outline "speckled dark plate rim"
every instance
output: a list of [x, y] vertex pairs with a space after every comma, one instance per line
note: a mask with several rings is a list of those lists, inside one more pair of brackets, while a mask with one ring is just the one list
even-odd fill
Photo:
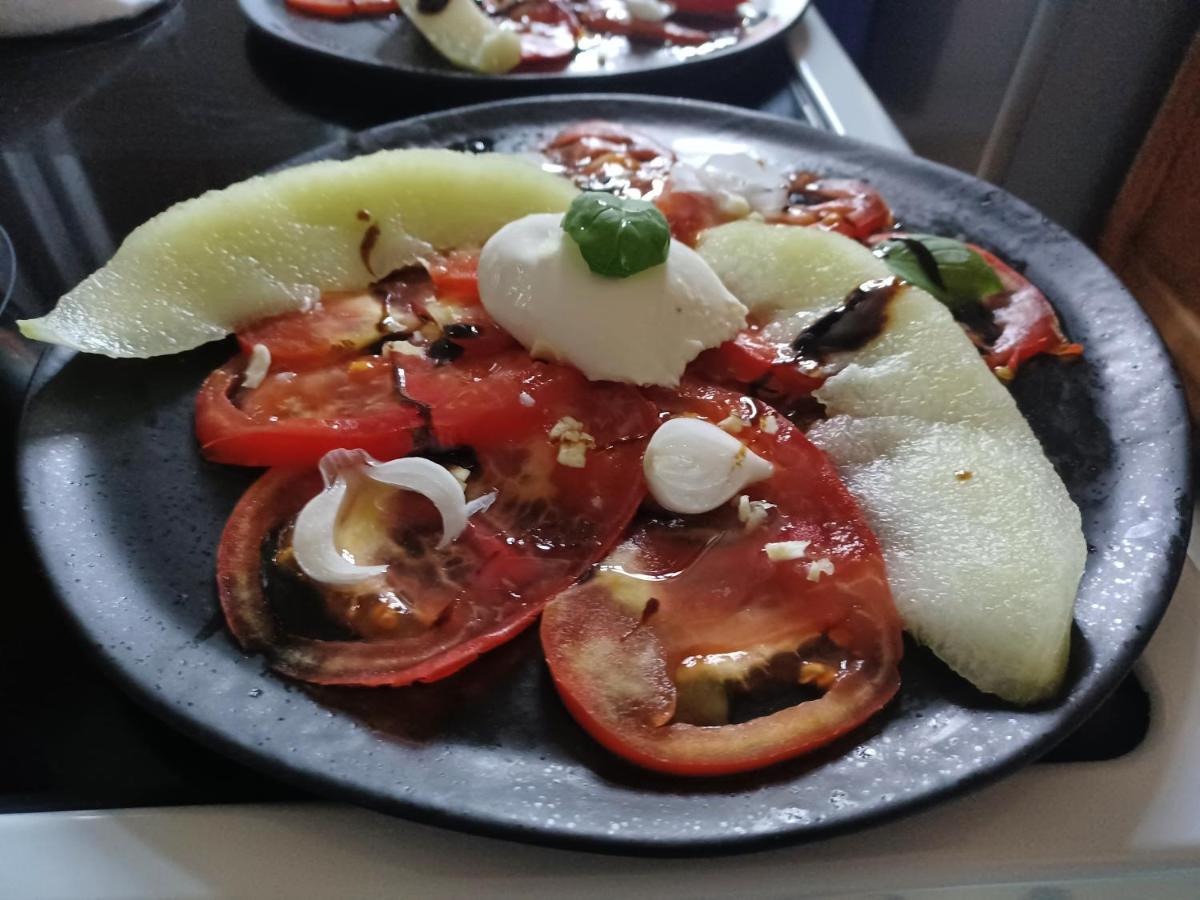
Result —
[[343, 63], [426, 79], [465, 82], [511, 83], [524, 84], [578, 81], [597, 81], [638, 78], [681, 67], [697, 67], [728, 60], [732, 56], [761, 49], [783, 38], [786, 32], [805, 14], [812, 0], [803, 0], [793, 14], [774, 23], [766, 21], [753, 26], [749, 35], [735, 44], [684, 60], [673, 59], [644, 65], [616, 66], [610, 71], [573, 71], [568, 67], [562, 71], [524, 72], [496, 75], [478, 73], [457, 69], [447, 61], [442, 69], [419, 64], [401, 65], [370, 56], [355, 56], [329, 44], [311, 39], [290, 26], [286, 9], [276, 8], [276, 0], [238, 0], [239, 7], [255, 29], [272, 39]]
[[[1068, 695], [1048, 709], [1054, 725], [996, 762], [944, 780], [925, 791], [879, 808], [846, 814], [827, 824], [782, 826], [768, 833], [694, 838], [573, 833], [541, 824], [521, 823], [387, 795], [329, 772], [291, 764], [285, 756], [253, 748], [213, 722], [187, 715], [140, 678], [127, 655], [87, 641], [102, 662], [137, 701], [184, 732], [245, 763], [313, 791], [426, 823], [548, 846], [637, 855], [703, 856], [762, 849], [829, 836], [888, 821], [996, 780], [1041, 756], [1078, 726], [1114, 689], [1138, 657], [1166, 608], [1183, 564], [1191, 510], [1190, 434], [1182, 391], [1169, 358], [1145, 315], [1112, 274], [1081, 244], [1026, 204], [992, 186], [942, 166], [808, 128], [796, 122], [713, 104], [622, 95], [578, 95], [487, 104], [449, 111], [376, 128], [303, 154], [282, 166], [323, 158], [344, 158], [388, 146], [435, 145], [473, 135], [528, 130], [543, 131], [583, 117], [619, 118], [632, 124], [688, 127], [703, 121], [705, 132], [793, 143], [799, 156], [807, 152], [836, 158], [840, 173], [870, 172], [898, 174], [916, 189], [936, 189], [952, 197], [947, 214], [968, 199], [1005, 211], [1003, 228], [993, 233], [984, 217], [970, 237], [1003, 251], [1014, 217], [1030, 228], [1018, 245], [1028, 252], [1023, 261], [1035, 279], [1059, 302], [1059, 311], [1073, 337], [1087, 339], [1092, 360], [1105, 366], [1108, 355], [1133, 342], [1138, 365], [1124, 376], [1126, 392], [1158, 390], [1162, 403], [1152, 418], [1158, 445], [1156, 473], [1166, 488], [1156, 500], [1165, 525], [1162, 561], [1147, 575], [1138, 593], [1145, 600], [1125, 624], [1117, 654], [1108, 667], [1080, 675]], [[76, 606], [77, 592], [46, 551], [41, 536], [54, 525], [41, 519], [27, 492], [36, 481], [38, 462], [28, 451], [28, 416], [22, 423], [18, 463], [26, 522], [44, 570], [78, 629], [87, 639], [86, 601]], [[1092, 335], [1087, 321], [1100, 314], [1114, 315], [1128, 330], [1121, 336]], [[1086, 293], [1086, 302], [1056, 290], [1054, 270], [1071, 269], [1073, 288]], [[42, 365], [31, 397], [53, 377], [60, 365]], [[1119, 421], [1118, 440], [1128, 447]]]

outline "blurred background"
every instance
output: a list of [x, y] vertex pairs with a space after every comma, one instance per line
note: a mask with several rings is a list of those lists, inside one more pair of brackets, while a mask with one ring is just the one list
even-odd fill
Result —
[[916, 153], [1001, 184], [1089, 242], [1097, 240], [1113, 202], [1200, 25], [1200, 2], [1189, 0], [817, 0], [818, 8]]

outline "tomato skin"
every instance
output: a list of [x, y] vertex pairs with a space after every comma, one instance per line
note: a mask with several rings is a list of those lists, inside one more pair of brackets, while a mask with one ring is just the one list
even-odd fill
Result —
[[290, 9], [305, 14], [324, 18], [337, 19], [387, 15], [397, 12], [397, 6], [394, 0], [285, 0]]
[[350, 356], [378, 341], [388, 333], [381, 326], [385, 313], [383, 301], [368, 294], [327, 295], [310, 310], [288, 313], [261, 321], [238, 332], [238, 341], [243, 352], [249, 354], [255, 345], [262, 344], [269, 350], [272, 367], [307, 367], [338, 357]]
[[[999, 332], [993, 339], [968, 328], [968, 334], [979, 348], [988, 366], [1004, 380], [1011, 380], [1024, 362], [1038, 355], [1047, 354], [1069, 359], [1083, 355], [1084, 346], [1069, 341], [1063, 333], [1057, 315], [1046, 296], [1034, 285], [996, 256], [978, 245], [967, 243], [967, 247], [980, 255], [996, 273], [1005, 291], [1001, 294], [982, 300]], [[905, 231], [874, 234], [866, 244], [873, 247], [887, 240], [906, 237]]]
[[[827, 458], [780, 416], [774, 434], [749, 425], [737, 437], [776, 465], [775, 476], [748, 489], [749, 496], [775, 504], [766, 521], [748, 533], [728, 507], [697, 517], [641, 517], [593, 578], [556, 596], [543, 613], [541, 636], [553, 680], [570, 713], [602, 746], [642, 767], [685, 776], [709, 776], [751, 770], [800, 755], [849, 732], [884, 706], [898, 690], [901, 635], [878, 544]], [[685, 704], [685, 674], [743, 654], [751, 661], [790, 658], [797, 667], [815, 665], [829, 680], [822, 697], [740, 721], [695, 721], [674, 718], [682, 710], [694, 718], [697, 707]], [[678, 394], [660, 390], [648, 392], [668, 412], [718, 421], [758, 403], [734, 392], [687, 382]], [[811, 581], [800, 561], [770, 562], [762, 548], [767, 541], [809, 540], [814, 556], [832, 560], [836, 572]]]
[[479, 252], [472, 251], [455, 250], [434, 257], [428, 262], [426, 267], [438, 297], [450, 299], [464, 305], [480, 305], [480, 299], [477, 269], [478, 269]]
[[[397, 458], [412, 451], [414, 444], [413, 432], [424, 423], [419, 412], [397, 396], [395, 408], [362, 417], [341, 416], [329, 418], [314, 417], [276, 418], [251, 416], [235, 405], [231, 397], [240, 382], [245, 361], [239, 356], [210, 374], [197, 394], [195, 420], [196, 435], [204, 457], [213, 462], [249, 466], [291, 466], [314, 465], [325, 453], [338, 448], [362, 449], [381, 459]], [[376, 364], [370, 377], [377, 379], [390, 377], [385, 364]]]
[[[222, 608], [231, 631], [244, 650], [263, 653], [271, 667], [288, 676], [313, 683], [364, 686], [398, 686], [441, 679], [460, 670], [488, 650], [500, 645], [525, 629], [540, 614], [540, 604], [530, 604], [442, 652], [414, 652], [413, 641], [395, 640], [363, 641], [324, 641], [282, 633], [264, 595], [260, 558], [266, 534], [293, 517], [324, 485], [314, 469], [275, 468], [268, 471], [242, 496], [226, 524], [218, 549], [217, 582]], [[458, 604], [440, 625], [447, 631], [463, 625], [464, 607]]]
[[566, 65], [575, 54], [578, 40], [583, 33], [579, 19], [567, 5], [557, 0], [523, 0], [504, 9], [503, 15], [515, 24], [521, 39], [521, 60], [517, 71], [534, 71], [559, 69]]
[[690, 246], [694, 246], [700, 231], [734, 220], [739, 217], [722, 211], [713, 195], [672, 189], [668, 182], [668, 187], [654, 203], [668, 220], [672, 236]]
[[713, 36], [705, 31], [668, 21], [646, 21], [627, 15], [613, 15], [605, 6], [593, 6], [580, 9], [579, 20], [589, 30], [597, 33], [624, 36], [631, 41], [658, 45], [671, 44], [682, 46], [700, 46], [712, 40]]
[[671, 150], [647, 135], [604, 120], [587, 120], [568, 127], [556, 135], [543, 149], [543, 154], [552, 162], [563, 166], [566, 173], [581, 189], [614, 191], [628, 196], [652, 199], [660, 192], [675, 158]]
[[[523, 349], [480, 358], [464, 357], [456, 362], [441, 367], [426, 359], [399, 355], [393, 356], [406, 397], [428, 408], [435, 440], [443, 447], [466, 445], [479, 449], [505, 444], [536, 428], [544, 434], [564, 416], [580, 417], [600, 448], [650, 432], [655, 422], [635, 387], [608, 382], [591, 382], [573, 367], [531, 359]], [[584, 394], [590, 399], [582, 408], [576, 407], [576, 398]]]
[[[389, 585], [399, 578], [397, 594], [423, 600], [422, 578], [432, 572], [442, 580], [430, 588], [448, 599], [431, 614], [410, 619], [422, 627], [398, 637], [373, 637], [356, 640], [324, 640], [289, 632], [272, 611], [264, 588], [263, 551], [268, 536], [280, 531], [323, 486], [313, 469], [272, 468], [243, 495], [227, 523], [218, 553], [218, 588], [230, 628], [246, 650], [263, 653], [272, 667], [288, 676], [315, 683], [371, 686], [400, 685], [446, 677], [528, 627], [551, 597], [578, 579], [615, 544], [642, 501], [641, 457], [656, 411], [634, 389], [618, 401], [627, 405], [622, 418], [641, 427], [611, 446], [592, 448], [582, 469], [560, 464], [540, 423], [476, 453], [477, 462], [467, 488], [471, 498], [496, 490], [496, 502], [472, 518], [463, 534], [445, 550], [425, 550], [398, 560], [387, 557]], [[564, 407], [585, 418], [593, 400], [587, 390], [560, 399]], [[394, 532], [397, 523], [385, 519], [384, 536]], [[407, 549], [405, 540], [387, 537]]]
[[851, 179], [821, 178], [807, 172], [798, 172], [791, 177], [789, 187], [791, 194], [789, 206], [782, 214], [769, 218], [772, 222], [816, 227], [840, 233], [863, 242], [872, 235], [890, 228], [894, 221], [891, 210], [878, 192], [865, 182]]
[[753, 325], [738, 333], [735, 338], [701, 354], [689, 367], [688, 372], [703, 379], [721, 384], [746, 386], [764, 390], [794, 400], [810, 396], [824, 381], [823, 375], [806, 373], [799, 363], [788, 356], [786, 345], [781, 346], [765, 339], [759, 329]]
[[1026, 359], [1045, 353], [1071, 359], [1084, 353], [1082, 345], [1068, 341], [1063, 334], [1056, 314], [1045, 295], [1030, 282], [991, 253], [975, 245], [967, 244], [993, 268], [1005, 288], [1007, 296], [998, 300], [990, 299], [987, 303], [1000, 330], [999, 338], [986, 350], [985, 359], [991, 368], [1005, 370], [1011, 377]]

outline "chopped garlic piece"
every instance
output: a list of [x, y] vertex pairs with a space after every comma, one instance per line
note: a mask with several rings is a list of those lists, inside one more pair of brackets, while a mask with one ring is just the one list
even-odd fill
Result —
[[592, 440], [590, 436], [586, 434], [583, 423], [571, 416], [564, 416], [552, 427], [549, 433], [550, 440]]
[[574, 468], [584, 468], [586, 464], [586, 455], [588, 448], [587, 443], [565, 442], [560, 445], [556, 461], [561, 465]]
[[595, 439], [584, 430], [584, 424], [573, 417], [565, 416], [552, 427], [548, 435], [550, 440], [560, 442], [557, 460], [561, 465], [576, 468], [586, 467], [586, 451], [595, 446]]
[[448, 470], [465, 489], [470, 474], [470, 470], [461, 466], [448, 466]]
[[525, 391], [521, 391], [518, 396], [518, 400], [521, 405], [525, 407], [531, 407], [535, 405], [535, 401], [532, 395]]
[[778, 432], [778, 422], [774, 414], [769, 413], [764, 415], [760, 419], [760, 430], [767, 434], [774, 434]]
[[751, 501], [748, 495], [743, 494], [737, 498], [737, 509], [739, 521], [745, 524], [745, 531], [753, 531], [764, 523], [768, 515], [768, 510], [774, 507], [767, 501]]
[[402, 355], [421, 357], [425, 357], [425, 352], [406, 340], [395, 340], [387, 342], [384, 346], [387, 353], [398, 353]]
[[251, 389], [259, 387], [268, 373], [271, 363], [271, 355], [269, 349], [265, 344], [257, 343], [252, 349], [243, 377], [242, 386]]
[[720, 428], [725, 431], [732, 434], [736, 434], [744, 430], [745, 424], [741, 418], [731, 414], [721, 421], [717, 423]]
[[430, 317], [439, 327], [444, 329], [446, 325], [451, 324], [457, 321], [457, 317], [453, 308], [445, 304], [435, 300], [425, 302], [425, 307], [426, 311]]
[[793, 541], [773, 542], [765, 544], [764, 549], [769, 559], [774, 562], [800, 559], [804, 557], [811, 542], [797, 540]]
[[821, 558], [809, 564], [807, 568], [807, 577], [809, 581], [817, 582], [822, 575], [832, 575], [835, 570], [834, 565], [830, 559], [826, 558]]

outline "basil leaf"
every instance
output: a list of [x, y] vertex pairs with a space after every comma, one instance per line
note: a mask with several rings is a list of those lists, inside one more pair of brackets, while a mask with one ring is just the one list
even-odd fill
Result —
[[873, 252], [886, 263], [892, 272], [911, 284], [927, 291], [953, 311], [960, 311], [965, 307], [1004, 290], [998, 276], [982, 257], [964, 243], [948, 238], [924, 234], [915, 234], [883, 241]]
[[667, 220], [651, 202], [617, 197], [604, 192], [585, 192], [572, 201], [561, 226], [579, 247], [583, 257], [592, 271], [603, 276], [621, 278], [630, 276], [666, 261], [671, 238]]

